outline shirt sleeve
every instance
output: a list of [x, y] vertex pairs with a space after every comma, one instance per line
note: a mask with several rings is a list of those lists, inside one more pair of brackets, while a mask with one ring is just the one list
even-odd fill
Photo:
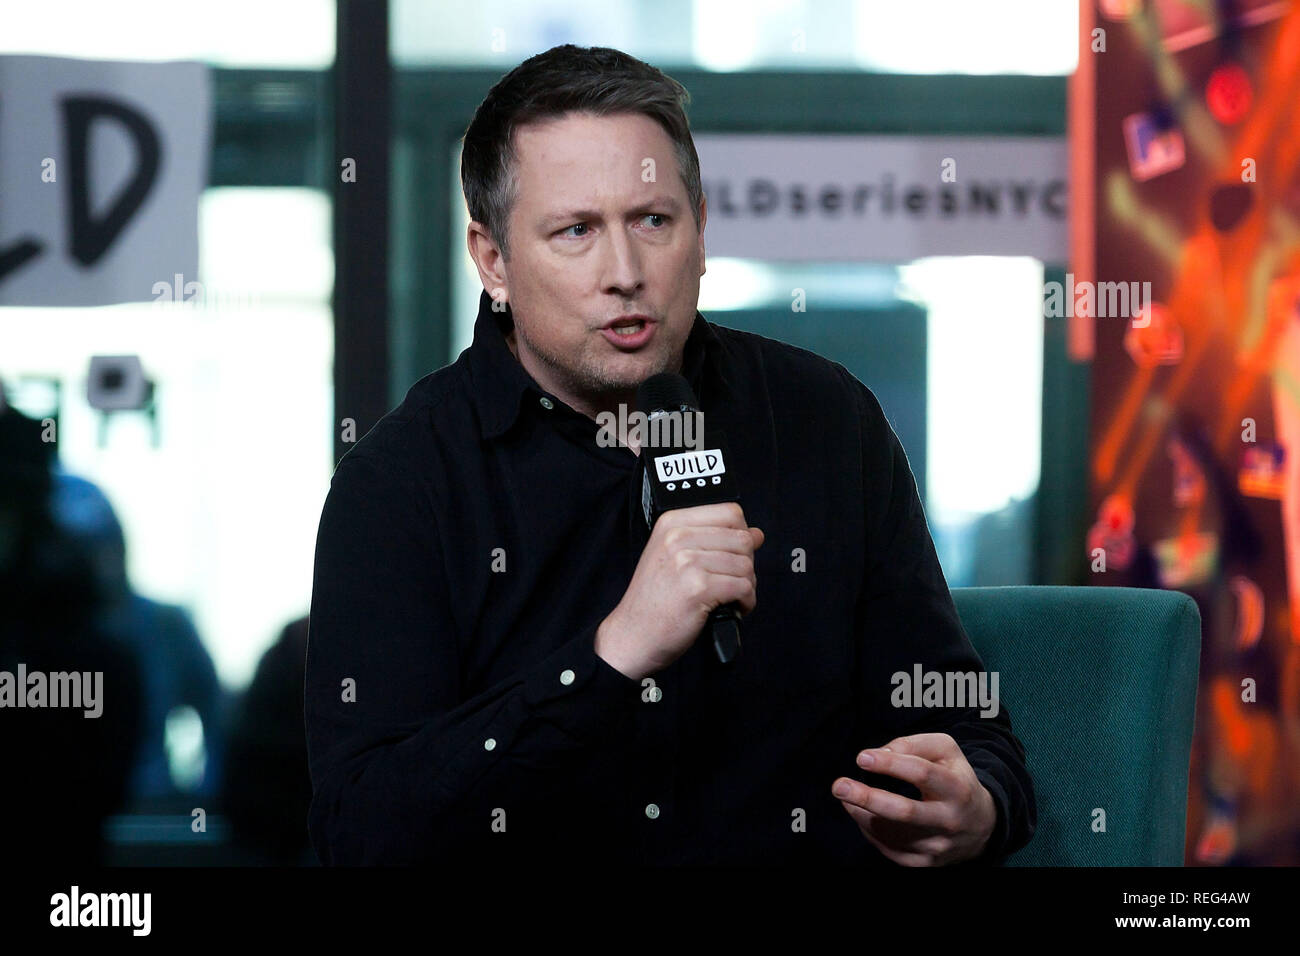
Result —
[[[898, 736], [938, 732], [951, 734], [991, 796], [997, 813], [994, 829], [982, 854], [966, 863], [999, 863], [1029, 842], [1037, 823], [1034, 793], [1022, 743], [1013, 733], [1009, 711], [1000, 701], [995, 715], [981, 716], [982, 706], [944, 707], [894, 706], [897, 672], [913, 677], [917, 664], [924, 673], [982, 673], [986, 669], [960, 621], [938, 559], [910, 465], [900, 442], [871, 391], [841, 367], [856, 395], [861, 419], [861, 453], [866, 529], [866, 550], [860, 612], [864, 637], [858, 645], [859, 731], [863, 749], [881, 745]], [[897, 778], [868, 774], [868, 783], [919, 799], [917, 788]]]
[[511, 677], [468, 699], [462, 699], [456, 636], [433, 509], [414, 481], [386, 459], [356, 456], [355, 450], [339, 463], [324, 505], [317, 537], [305, 680], [305, 715], [313, 795], [307, 826], [322, 864], [405, 864], [477, 856], [492, 836], [490, 817], [467, 808], [484, 788], [505, 805], [523, 805], [534, 791], [563, 792], [578, 765], [596, 760], [623, 734], [639, 692], [638, 682], [616, 670], [594, 652], [596, 624], [573, 634], [572, 639]]

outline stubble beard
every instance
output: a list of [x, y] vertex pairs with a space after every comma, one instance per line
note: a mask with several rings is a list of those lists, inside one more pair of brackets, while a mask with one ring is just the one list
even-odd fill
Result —
[[602, 399], [634, 392], [644, 379], [659, 372], [669, 370], [667, 359], [658, 356], [651, 367], [642, 372], [618, 375], [607, 373], [605, 369], [591, 363], [581, 363], [576, 368], [566, 363], [563, 356], [538, 347], [534, 341], [522, 334], [516, 324], [511, 336], [513, 348], [518, 359], [518, 341], [522, 340], [530, 351], [569, 391], [590, 401], [598, 401]]

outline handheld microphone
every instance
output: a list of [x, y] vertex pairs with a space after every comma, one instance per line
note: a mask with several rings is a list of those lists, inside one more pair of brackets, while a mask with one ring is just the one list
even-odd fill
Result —
[[[642, 443], [642, 504], [647, 526], [651, 529], [663, 511], [709, 504], [738, 501], [732, 482], [728, 480], [725, 440], [721, 432], [705, 430], [695, 394], [685, 378], [676, 373], [661, 373], [648, 378], [637, 390], [637, 407], [646, 417], [647, 440]], [[724, 664], [732, 663], [740, 654], [740, 610], [734, 601], [713, 609], [706, 625], [719, 661]]]

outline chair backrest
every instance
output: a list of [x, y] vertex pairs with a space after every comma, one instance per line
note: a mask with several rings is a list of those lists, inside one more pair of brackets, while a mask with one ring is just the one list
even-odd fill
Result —
[[1035, 788], [1038, 827], [1030, 843], [1006, 862], [1013, 866], [1179, 866], [1183, 865], [1190, 751], [1195, 717], [1202, 619], [1194, 599], [1179, 591], [1110, 587], [1015, 586], [955, 588], [951, 591], [959, 617], [987, 670], [999, 673], [999, 696], [1025, 749]]

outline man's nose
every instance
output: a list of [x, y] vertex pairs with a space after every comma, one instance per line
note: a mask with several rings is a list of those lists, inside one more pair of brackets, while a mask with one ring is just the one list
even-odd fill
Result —
[[643, 281], [641, 257], [634, 239], [623, 230], [613, 230], [607, 233], [608, 240], [604, 245], [602, 252], [602, 285], [606, 291], [616, 291], [626, 294], [632, 294], [640, 289]]

